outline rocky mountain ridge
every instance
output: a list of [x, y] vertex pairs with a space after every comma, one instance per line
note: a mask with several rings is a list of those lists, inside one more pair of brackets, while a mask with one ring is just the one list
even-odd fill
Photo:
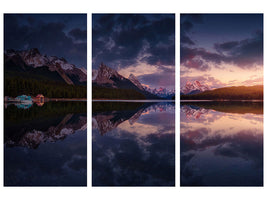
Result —
[[201, 84], [199, 81], [195, 80], [194, 82], [187, 81], [186, 85], [181, 88], [181, 94], [195, 94], [209, 90], [211, 89], [206, 85]]
[[92, 78], [93, 84], [98, 85], [100, 85], [104, 87], [119, 88], [128, 89], [132, 89], [136, 90], [144, 95], [149, 98], [170, 98], [174, 96], [175, 92], [175, 90], [168, 90], [165, 88], [161, 87], [158, 89], [152, 89], [142, 84], [135, 75], [131, 74], [130, 74], [128, 78], [126, 78], [118, 73], [117, 71], [101, 63], [101, 64], [98, 70], [92, 70]]
[[170, 98], [174, 96], [175, 94], [175, 90], [173, 89], [170, 90], [162, 87], [158, 88], [151, 89], [151, 88], [144, 86], [144, 89], [149, 92], [160, 97], [165, 98]]
[[[25, 71], [26, 67], [30, 67], [36, 69], [44, 67], [48, 67], [49, 71], [53, 72], [57, 72], [60, 76], [66, 83], [70, 85], [74, 85], [78, 82], [82, 83], [87, 81], [87, 73], [85, 68], [79, 68], [74, 65], [69, 63], [63, 58], [59, 58], [55, 56], [52, 56], [42, 55], [37, 48], [32, 48], [34, 49], [19, 51], [11, 49], [4, 52], [5, 58], [5, 68], [8, 63], [17, 67], [18, 68], [20, 68]], [[7, 66], [7, 70], [9, 70], [8, 68]]]
[[92, 78], [93, 86], [105, 88], [125, 89], [130, 90], [134, 90], [139, 93], [143, 95], [148, 99], [160, 99], [160, 97], [153, 94], [145, 90], [144, 89], [142, 85], [138, 80], [132, 73], [129, 77], [130, 78], [126, 78], [118, 73], [116, 70], [109, 67], [101, 63], [101, 64], [98, 70], [93, 70], [92, 73]]

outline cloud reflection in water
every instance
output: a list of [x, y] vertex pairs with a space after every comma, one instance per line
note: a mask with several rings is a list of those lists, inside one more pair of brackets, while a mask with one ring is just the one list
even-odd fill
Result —
[[[98, 186], [174, 186], [175, 182], [175, 142], [174, 127], [175, 123], [174, 112], [174, 104], [166, 103], [159, 103], [161, 104], [144, 105], [135, 109], [116, 111], [93, 113], [93, 120], [95, 125], [93, 131], [93, 185]], [[103, 136], [101, 126], [95, 126], [104, 123], [102, 116], [102, 121], [96, 122], [100, 115], [105, 115], [106, 119], [105, 123], [110, 125]]]
[[[216, 106], [211, 109], [206, 107], [210, 107], [205, 105], [200, 108], [195, 105], [181, 105], [181, 134], [180, 138], [181, 152], [181, 185], [186, 186], [262, 186], [263, 182], [263, 115], [253, 111], [245, 113], [237, 113], [233, 107], [232, 112], [223, 112], [223, 110], [217, 111]], [[245, 104], [241, 106], [254, 108], [252, 107], [256, 105]], [[199, 114], [201, 110], [201, 116]]]

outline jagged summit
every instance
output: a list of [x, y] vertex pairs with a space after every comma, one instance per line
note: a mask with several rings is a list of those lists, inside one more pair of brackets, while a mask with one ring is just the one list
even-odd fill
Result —
[[86, 82], [87, 78], [87, 74], [82, 70], [74, 65], [67, 62], [68, 61], [64, 58], [59, 58], [55, 56], [52, 56], [42, 55], [37, 48], [31, 48], [33, 49], [19, 51], [11, 49], [5, 51], [5, 66], [8, 61], [12, 65], [16, 65], [24, 70], [25, 70], [25, 66], [31, 67], [33, 68], [48, 67], [49, 70], [53, 72], [56, 71], [64, 80], [67, 84], [72, 84], [72, 85], [76, 82]]
[[168, 89], [161, 87], [157, 89], [158, 88], [150, 88], [146, 86], [143, 86], [144, 89], [149, 92], [160, 97], [165, 98], [170, 98], [174, 96], [175, 94], [175, 89]]
[[193, 94], [201, 92], [208, 90], [210, 90], [210, 88], [206, 85], [202, 85], [199, 81], [195, 80], [194, 82], [187, 81], [186, 85], [185, 86], [181, 88], [181, 92], [184, 94]]
[[129, 80], [141, 90], [145, 90], [144, 89], [142, 85], [137, 78], [137, 77], [132, 74], [130, 74], [128, 78]]
[[114, 84], [114, 80], [111, 79], [117, 78], [122, 80], [123, 78], [117, 71], [107, 66], [102, 63], [101, 63], [99, 68], [97, 72], [97, 76], [96, 77], [93, 81], [97, 83], [98, 84]]
[[138, 93], [145, 96], [148, 99], [158, 99], [161, 98], [145, 90], [144, 89], [142, 85], [138, 80], [132, 73], [129, 77], [130, 78], [126, 78], [118, 73], [116, 70], [109, 67], [102, 63], [101, 63], [98, 70], [93, 70], [92, 73], [92, 78], [93, 86], [101, 87], [106, 89], [110, 88], [125, 89], [130, 90], [134, 90]]

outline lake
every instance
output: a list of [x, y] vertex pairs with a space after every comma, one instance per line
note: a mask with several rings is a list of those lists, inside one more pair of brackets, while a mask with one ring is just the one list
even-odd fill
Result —
[[175, 104], [170, 102], [140, 102], [93, 102], [92, 107], [93, 111], [92, 116], [92, 182], [93, 186], [175, 186]]
[[40, 105], [34, 104], [29, 105], [11, 104], [6, 104], [4, 111], [4, 186], [87, 186], [87, 109], [86, 102], [48, 102]]
[[263, 186], [263, 102], [181, 102], [180, 121], [180, 176], [181, 186]]

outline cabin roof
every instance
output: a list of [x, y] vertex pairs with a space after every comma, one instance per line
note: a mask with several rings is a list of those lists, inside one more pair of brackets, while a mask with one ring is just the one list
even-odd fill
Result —
[[41, 94], [38, 94], [36, 97], [38, 98], [43, 97], [45, 96]]

